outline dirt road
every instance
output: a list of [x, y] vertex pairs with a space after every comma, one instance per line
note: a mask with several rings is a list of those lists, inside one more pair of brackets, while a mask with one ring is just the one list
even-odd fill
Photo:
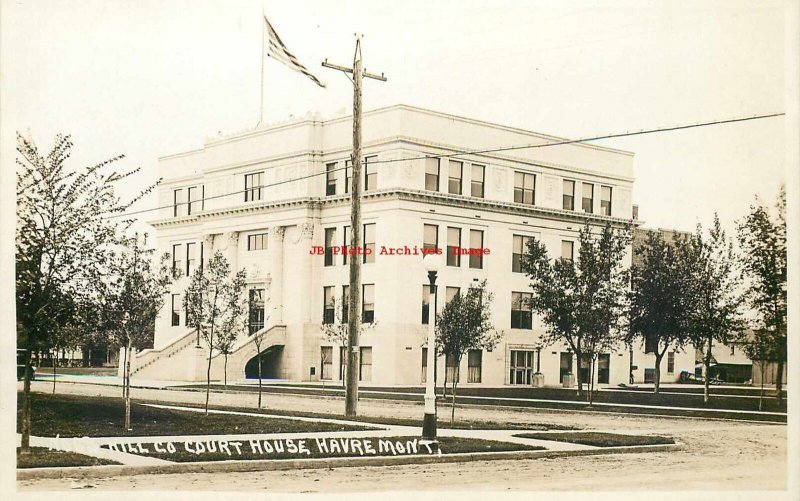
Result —
[[[463, 491], [492, 490], [780, 490], [786, 489], [787, 469], [787, 427], [782, 425], [571, 412], [553, 412], [534, 409], [469, 408], [457, 409], [457, 418], [503, 422], [550, 423], [611, 431], [637, 431], [672, 435], [687, 446], [684, 451], [668, 453], [628, 454], [549, 459], [479, 462], [453, 464], [258, 472], [131, 476], [83, 481], [101, 490], [206, 490], [286, 492], [349, 492], [431, 490]], [[341, 412], [343, 404], [340, 399], [308, 398], [270, 394], [265, 400], [265, 408], [322, 412]], [[362, 401], [358, 409], [362, 415], [405, 417], [420, 417], [422, 405], [404, 402]], [[176, 391], [134, 389], [135, 398], [199, 404], [204, 400], [204, 393]], [[119, 388], [71, 384], [62, 384], [58, 392], [91, 395], [119, 396]], [[70, 489], [72, 478], [17, 482], [21, 491]], [[237, 406], [255, 406], [255, 395], [213, 394], [211, 400], [214, 405]], [[50, 391], [46, 383], [35, 383], [34, 391]]]

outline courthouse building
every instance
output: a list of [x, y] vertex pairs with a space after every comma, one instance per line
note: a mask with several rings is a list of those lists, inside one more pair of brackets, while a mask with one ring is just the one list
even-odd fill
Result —
[[[576, 144], [520, 149], [502, 148], [558, 142], [561, 138], [404, 105], [398, 105], [363, 113], [363, 185], [362, 214], [364, 245], [374, 252], [362, 258], [362, 320], [376, 324], [361, 335], [360, 380], [369, 385], [418, 385], [424, 381], [428, 301], [427, 276], [416, 248], [488, 248], [486, 256], [448, 256], [439, 273], [437, 307], [483, 278], [494, 295], [491, 312], [493, 323], [504, 335], [494, 350], [468, 352], [457, 371], [462, 385], [530, 385], [534, 372], [542, 372], [548, 385], [559, 384], [564, 373], [578, 371], [578, 362], [565, 345], [543, 346], [539, 341], [545, 327], [524, 305], [530, 295], [529, 280], [519, 266], [527, 238], [542, 240], [553, 257], [573, 258], [577, 251], [578, 230], [584, 225], [620, 224], [632, 221], [633, 153], [590, 144]], [[349, 242], [350, 206], [349, 187], [352, 119], [348, 116], [326, 120], [312, 116], [207, 141], [202, 148], [160, 158], [160, 215], [153, 222], [160, 252], [167, 252], [185, 277], [175, 283], [156, 324], [154, 349], [141, 352], [132, 360], [134, 377], [186, 380], [205, 380], [207, 350], [197, 348], [197, 335], [187, 324], [181, 304], [190, 273], [217, 250], [222, 252], [235, 269], [247, 269], [251, 332], [263, 332], [262, 360], [264, 377], [297, 381], [342, 380], [342, 347], [324, 337], [320, 324], [342, 316], [332, 310], [348, 292], [348, 257], [332, 250]], [[621, 346], [618, 352], [600, 354], [595, 375], [600, 384], [628, 383], [631, 364], [629, 349]], [[242, 335], [228, 359], [228, 380], [255, 377], [257, 352], [251, 339]], [[694, 353], [669, 356], [670, 366], [662, 368], [665, 381], [674, 380], [681, 370], [694, 370]], [[214, 356], [212, 378], [222, 379], [222, 356]], [[413, 255], [384, 255], [381, 248], [407, 248]], [[635, 379], [642, 381], [646, 367], [636, 359]], [[324, 255], [310, 255], [314, 245], [326, 248]]]

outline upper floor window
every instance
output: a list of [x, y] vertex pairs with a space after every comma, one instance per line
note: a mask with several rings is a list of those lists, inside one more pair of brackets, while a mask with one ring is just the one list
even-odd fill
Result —
[[245, 202], [262, 200], [263, 172], [257, 172], [259, 173], [245, 174]]
[[375, 263], [376, 247], [376, 225], [372, 223], [363, 225], [363, 238], [364, 246], [363, 263]]
[[334, 264], [333, 247], [335, 244], [335, 240], [336, 228], [326, 228], [325, 231], [324, 262], [324, 266], [331, 266]]
[[514, 183], [514, 202], [519, 203], [533, 205], [535, 198], [535, 175], [529, 173], [515, 172]]
[[367, 323], [374, 322], [375, 312], [374, 314], [375, 300], [374, 296], [375, 292], [375, 288], [374, 284], [364, 284], [362, 287], [362, 322]]
[[434, 250], [438, 248], [438, 226], [436, 225], [424, 224], [423, 244], [423, 248], [426, 249], [434, 249]]
[[451, 287], [449, 286], [445, 288], [445, 304], [448, 303], [454, 298], [460, 294], [460, 287]]
[[461, 246], [461, 228], [447, 227], [447, 253], [446, 262], [447, 266], [460, 267], [460, 256], [459, 249]]
[[342, 285], [342, 323], [347, 323], [349, 318], [349, 308], [350, 302], [349, 285]]
[[471, 196], [475, 197], [484, 198], [484, 193], [485, 166], [480, 165], [474, 165], [474, 163], [471, 167]]
[[178, 277], [179, 273], [183, 271], [183, 244], [174, 244], [172, 247], [172, 269], [173, 277]]
[[574, 242], [566, 240], [562, 240], [561, 247], [561, 259], [572, 261], [574, 258]]
[[430, 302], [430, 284], [426, 284], [422, 286], [422, 309], [421, 324], [425, 325], [429, 324]]
[[568, 180], [564, 180], [563, 185], [562, 208], [565, 210], [574, 210], [574, 199], [575, 181]]
[[462, 185], [463, 163], [458, 161], [451, 160], [449, 161], [448, 184], [448, 193], [453, 194], [461, 195], [462, 191]]
[[180, 324], [181, 300], [181, 294], [171, 294], [171, 326], [179, 326]]
[[248, 235], [247, 240], [247, 250], [250, 251], [264, 250], [267, 249], [268, 235], [267, 233], [261, 233], [255, 234]]
[[345, 188], [344, 192], [350, 194], [351, 188], [352, 160], [346, 160], [345, 165]]
[[185, 211], [184, 206], [184, 189], [174, 189], [173, 192], [173, 216], [176, 217], [183, 215]]
[[594, 188], [594, 184], [582, 183], [582, 208], [585, 213], [593, 213]]
[[612, 190], [612, 188], [608, 186], [601, 186], [601, 199], [600, 206], [601, 214], [607, 216], [611, 216]]
[[202, 194], [203, 187], [194, 186], [187, 188], [187, 215], [199, 212], [202, 208]]
[[532, 312], [530, 302], [533, 293], [516, 292], [512, 292], [511, 321], [511, 328], [524, 329], [532, 329]]
[[192, 242], [186, 244], [186, 275], [190, 277], [196, 268], [197, 262], [197, 243]]
[[338, 165], [335, 162], [326, 164], [326, 196], [335, 195], [336, 193], [336, 184], [337, 178], [336, 165]]
[[343, 231], [343, 264], [347, 265], [348, 261], [348, 253], [347, 251], [350, 245], [350, 235], [349, 226], [344, 226]]
[[431, 191], [439, 191], [440, 158], [427, 158], [425, 165], [425, 189]]
[[323, 288], [323, 324], [330, 324], [334, 323], [334, 286], [327, 286]]
[[520, 273], [524, 272], [522, 265], [523, 258], [527, 250], [528, 243], [532, 237], [519, 235], [513, 235], [512, 254], [512, 272]]
[[469, 254], [469, 268], [478, 269], [483, 269], [483, 231], [479, 230], [470, 230], [470, 250], [480, 250], [480, 252]]
[[378, 179], [377, 166], [375, 160], [378, 157], [374, 156], [365, 157], [364, 162], [364, 176], [365, 182], [364, 187], [364, 191], [376, 190], [378, 187]]

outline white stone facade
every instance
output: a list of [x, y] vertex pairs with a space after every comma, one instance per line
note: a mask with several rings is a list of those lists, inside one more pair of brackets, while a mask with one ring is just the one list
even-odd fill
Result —
[[[459, 266], [445, 266], [438, 275], [440, 309], [448, 287], [468, 288], [475, 280], [487, 279], [493, 296], [492, 319], [506, 334], [494, 350], [462, 359], [460, 383], [500, 386], [521, 380], [525, 385], [537, 367], [535, 347], [544, 326], [534, 317], [530, 328], [512, 328], [512, 292], [530, 292], [526, 275], [512, 271], [515, 236], [535, 237], [545, 243], [555, 257], [561, 255], [566, 242], [575, 242], [585, 220], [597, 225], [630, 221], [634, 154], [584, 143], [480, 153], [474, 151], [555, 142], [560, 138], [402, 105], [363, 113], [363, 154], [368, 163], [366, 175], [374, 173], [362, 201], [362, 223], [374, 226], [375, 260], [362, 266], [362, 284], [373, 284], [375, 328], [363, 333], [360, 346], [372, 349], [362, 357], [372, 364], [362, 369], [366, 385], [417, 385], [422, 383], [422, 348], [427, 328], [422, 322], [423, 286], [427, 281], [420, 256], [379, 255], [381, 247], [424, 247], [425, 224], [438, 226], [438, 246], [444, 249], [458, 228], [461, 247], [472, 247], [470, 237], [482, 235], [482, 247], [490, 250], [480, 268], [470, 267], [469, 256], [462, 256]], [[343, 167], [350, 154], [352, 125], [350, 116], [324, 121], [312, 117], [209, 141], [202, 149], [160, 158], [160, 215], [153, 223], [160, 252], [176, 253], [176, 265], [185, 271], [191, 254], [194, 266], [220, 249], [235, 268], [247, 268], [250, 286], [269, 298], [266, 326], [271, 347], [270, 376], [297, 381], [318, 380], [323, 373], [321, 349], [332, 344], [322, 337], [320, 326], [324, 312], [324, 287], [331, 287], [338, 298], [348, 280], [348, 268], [339, 254], [328, 267], [323, 256], [309, 255], [312, 246], [325, 246], [326, 229], [336, 245], [344, 245], [344, 228], [351, 223], [344, 171], [337, 171], [329, 189], [325, 166]], [[182, 311], [177, 311], [178, 325], [174, 326], [171, 296], [156, 323], [155, 348], [138, 355], [135, 365], [143, 376], [199, 381], [205, 377], [205, 355], [196, 347]], [[601, 379], [609, 384], [628, 383], [629, 351], [621, 347], [618, 353], [609, 353]], [[542, 347], [539, 357], [546, 385], [559, 384], [562, 346]], [[245, 363], [256, 354], [245, 338], [229, 361], [228, 380], [245, 378]], [[681, 370], [694, 370], [694, 354], [677, 354], [673, 374], [668, 374], [665, 356], [662, 380], [674, 380]], [[332, 346], [332, 361], [323, 374], [339, 380], [339, 347]], [[574, 182], [574, 210], [564, 210], [564, 181]], [[636, 351], [636, 379], [641, 381], [648, 358]], [[534, 193], [517, 193], [524, 203], [515, 202], [515, 183], [528, 188], [533, 177]], [[188, 280], [183, 278], [173, 288], [177, 305]], [[583, 193], [592, 189], [591, 213], [584, 212]], [[456, 171], [461, 164], [460, 194], [449, 174]], [[607, 198], [610, 187], [610, 216], [600, 198]], [[185, 202], [191, 188], [192, 208], [174, 202]], [[425, 175], [438, 164], [438, 179]], [[215, 360], [214, 378], [222, 378], [221, 369]], [[435, 161], [424, 156], [453, 155]], [[474, 178], [483, 171], [482, 187]], [[267, 187], [247, 191], [253, 184]]]

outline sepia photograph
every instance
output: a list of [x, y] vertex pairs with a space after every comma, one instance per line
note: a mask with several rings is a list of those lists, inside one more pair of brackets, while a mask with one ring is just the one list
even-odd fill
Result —
[[800, 162], [800, 3], [795, 0], [436, 0], [432, 1], [280, 0], [0, 0], [1, 350], [2, 491], [15, 498], [160, 498], [505, 499], [799, 499], [798, 413]]

